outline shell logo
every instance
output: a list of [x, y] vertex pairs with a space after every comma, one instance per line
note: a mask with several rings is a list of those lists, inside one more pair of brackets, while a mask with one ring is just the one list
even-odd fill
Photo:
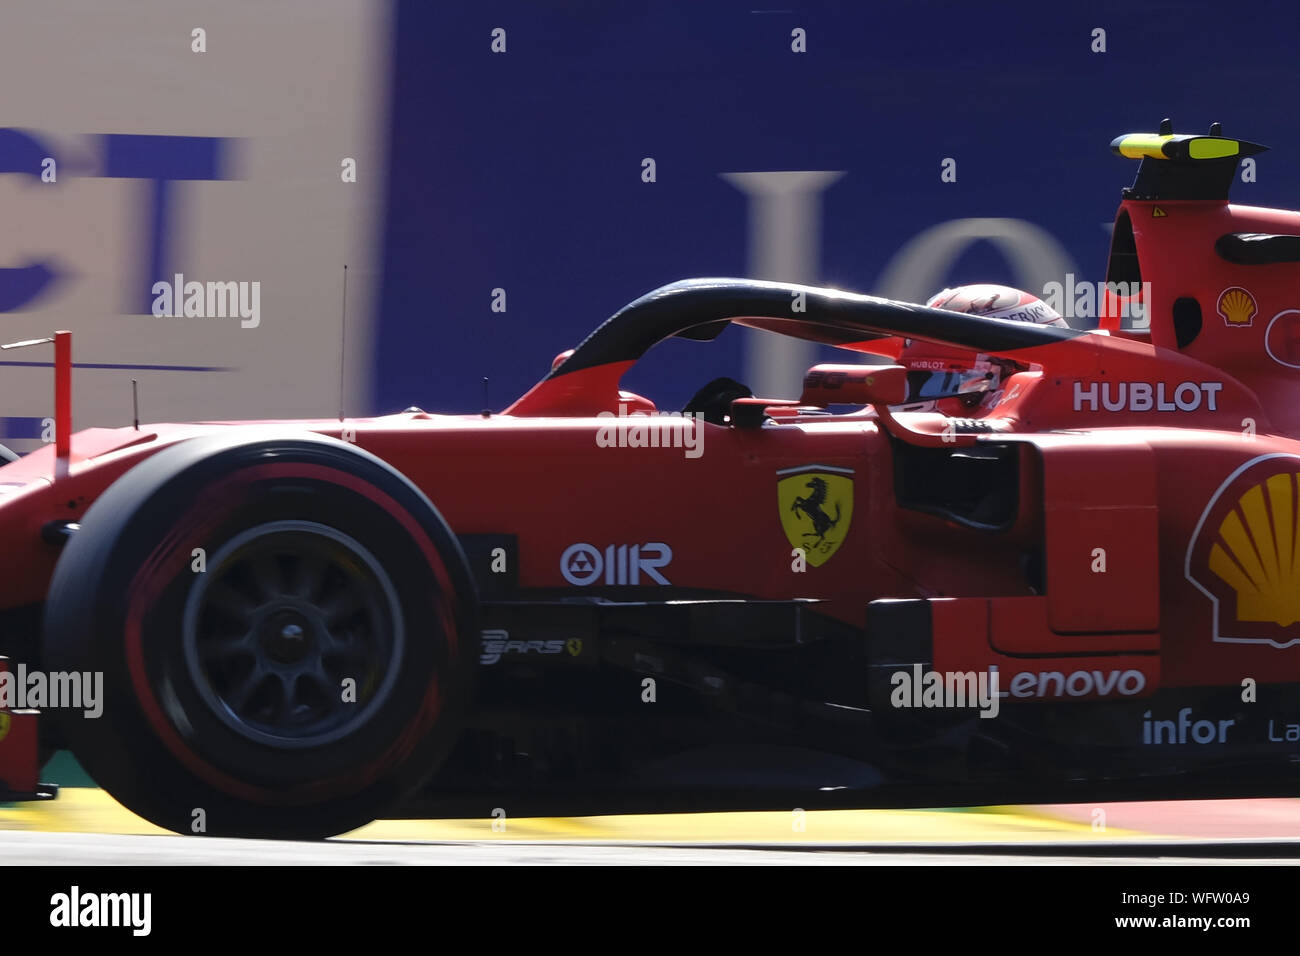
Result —
[[1275, 475], [1245, 491], [1219, 524], [1216, 538], [1209, 555], [1209, 568], [1236, 591], [1237, 619], [1245, 621], [1271, 621], [1285, 628], [1300, 619], [1300, 566], [1294, 547], [1300, 531], [1296, 524], [1296, 474], [1286, 473]]
[[1231, 327], [1248, 327], [1252, 325], [1253, 319], [1258, 310], [1255, 298], [1246, 290], [1240, 287], [1230, 287], [1220, 294], [1217, 304], [1217, 311], [1224, 318], [1227, 325]]
[[1257, 457], [1238, 468], [1217, 490], [1206, 507], [1189, 544], [1185, 568], [1187, 579], [1213, 603], [1213, 640], [1234, 643], [1265, 643], [1280, 648], [1300, 643], [1300, 543], [1300, 457], [1287, 454], [1273, 454]]

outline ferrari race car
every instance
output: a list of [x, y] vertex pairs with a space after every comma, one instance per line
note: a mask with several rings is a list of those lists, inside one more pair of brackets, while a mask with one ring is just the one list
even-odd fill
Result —
[[[827, 289], [765, 281], [699, 278], [658, 288], [613, 315], [504, 412], [442, 417], [416, 409], [368, 420], [156, 425], [70, 432], [71, 343], [56, 334], [56, 441], [0, 468], [0, 771], [0, 800], [51, 797], [38, 772], [53, 748], [69, 748], [97, 782], [133, 811], [179, 833], [317, 837], [345, 831], [402, 807], [598, 812], [620, 807], [773, 808], [1282, 794], [1300, 791], [1300, 261], [1300, 213], [1228, 204], [1237, 164], [1264, 148], [1221, 135], [1185, 135], [1162, 131], [1119, 137], [1112, 149], [1141, 163], [1115, 218], [1100, 328], [1087, 330], [984, 317]], [[625, 372], [654, 345], [674, 336], [707, 341], [732, 324], [844, 348], [847, 363], [810, 369], [799, 400], [763, 399], [722, 380], [674, 415], [619, 387]], [[962, 412], [904, 411], [910, 370], [884, 356], [902, 339], [961, 349], [1005, 363], [1012, 372]]]

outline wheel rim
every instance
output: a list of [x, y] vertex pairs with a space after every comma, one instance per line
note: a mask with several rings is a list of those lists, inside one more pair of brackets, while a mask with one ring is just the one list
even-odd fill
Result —
[[[391, 695], [404, 650], [404, 628], [395, 588], [379, 561], [359, 542], [334, 528], [308, 521], [278, 521], [248, 529], [223, 545], [198, 574], [186, 602], [183, 626], [183, 651], [190, 678], [214, 716], [246, 739], [277, 747], [296, 749], [323, 745], [347, 736], [366, 721]], [[348, 678], [355, 682], [347, 695]]]

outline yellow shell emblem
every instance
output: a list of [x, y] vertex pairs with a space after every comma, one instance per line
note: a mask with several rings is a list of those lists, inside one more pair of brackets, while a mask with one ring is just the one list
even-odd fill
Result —
[[9, 733], [11, 722], [11, 718], [8, 713], [0, 712], [0, 740], [3, 740]]
[[1286, 628], [1300, 620], [1300, 511], [1297, 507], [1297, 474], [1284, 473], [1275, 475], [1245, 491], [1221, 522], [1209, 555], [1209, 569], [1236, 592], [1236, 619], [1245, 622], [1270, 622]]
[[1248, 291], [1239, 287], [1232, 287], [1223, 291], [1218, 299], [1217, 310], [1228, 325], [1242, 327], [1251, 325], [1253, 318], [1258, 311], [1255, 299]]

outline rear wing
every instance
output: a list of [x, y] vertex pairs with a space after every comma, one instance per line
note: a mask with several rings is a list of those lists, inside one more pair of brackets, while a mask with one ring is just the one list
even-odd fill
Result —
[[70, 460], [71, 414], [71, 378], [72, 368], [70, 331], [57, 331], [50, 337], [27, 340], [0, 345], [0, 350], [6, 350], [53, 343], [54, 347], [55, 451], [55, 478], [66, 474]]
[[1123, 194], [1125, 199], [1148, 200], [1227, 200], [1237, 165], [1241, 160], [1266, 151], [1268, 147], [1248, 141], [1224, 137], [1220, 123], [1211, 124], [1209, 135], [1173, 133], [1171, 121], [1167, 118], [1160, 123], [1159, 133], [1129, 133], [1116, 138], [1111, 143], [1112, 151], [1122, 157], [1141, 160], [1136, 181]]

